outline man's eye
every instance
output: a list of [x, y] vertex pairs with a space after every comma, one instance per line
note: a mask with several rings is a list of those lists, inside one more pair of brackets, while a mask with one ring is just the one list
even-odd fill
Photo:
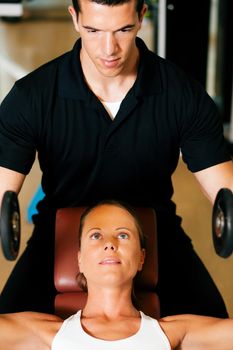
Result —
[[99, 232], [96, 232], [92, 234], [91, 237], [92, 240], [96, 240], [100, 239], [101, 236]]
[[89, 28], [91, 29], [87, 29], [88, 34], [89, 33], [94, 33], [98, 31], [94, 29]]
[[121, 239], [128, 239], [129, 237], [130, 236], [126, 233], [123, 232], [121, 233], [117, 236]]
[[120, 30], [122, 31], [121, 32], [125, 33], [123, 32], [129, 32], [133, 29], [131, 28], [124, 28]]

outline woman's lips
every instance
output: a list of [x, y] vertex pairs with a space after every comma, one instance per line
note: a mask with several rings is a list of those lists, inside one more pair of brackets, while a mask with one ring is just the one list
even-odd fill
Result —
[[110, 265], [119, 264], [121, 263], [119, 259], [117, 258], [105, 258], [98, 264], [103, 265]]

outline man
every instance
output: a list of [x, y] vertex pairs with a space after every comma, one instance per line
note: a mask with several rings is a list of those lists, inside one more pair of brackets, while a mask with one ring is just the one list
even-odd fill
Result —
[[180, 148], [189, 169], [193, 172], [207, 196], [213, 201], [218, 190], [223, 187], [233, 188], [233, 166], [225, 147], [221, 125], [214, 104], [200, 86], [184, 75], [179, 69], [148, 51], [144, 44], [137, 36], [147, 7], [139, 0], [100, 2], [86, 0], [74, 1], [69, 10], [76, 30], [80, 33], [81, 39], [75, 45], [72, 51], [50, 62], [16, 83], [2, 104], [0, 111], [0, 194], [9, 189], [18, 192], [33, 163], [37, 151], [43, 176], [42, 185], [46, 196], [38, 206], [39, 214], [34, 219], [35, 229], [27, 247], [2, 293], [0, 303], [0, 312], [12, 312], [27, 310], [53, 312], [54, 289], [53, 280], [54, 223], [56, 209], [61, 207], [86, 205], [103, 198], [114, 198], [126, 201], [136, 206], [152, 206], [156, 210], [158, 222], [159, 258], [160, 279], [158, 292], [160, 296], [162, 316], [167, 314], [192, 313], [223, 317], [227, 315], [223, 301], [210, 277], [193, 250], [191, 243], [180, 227], [180, 219], [175, 214], [175, 206], [171, 200], [172, 192], [171, 176], [178, 163]]

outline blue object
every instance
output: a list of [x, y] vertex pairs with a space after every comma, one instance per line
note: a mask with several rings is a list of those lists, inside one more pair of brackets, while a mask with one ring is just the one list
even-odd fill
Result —
[[45, 195], [43, 191], [41, 186], [40, 185], [34, 196], [29, 204], [27, 212], [27, 221], [30, 223], [32, 223], [32, 216], [35, 214], [37, 214], [37, 209], [36, 207], [38, 203]]

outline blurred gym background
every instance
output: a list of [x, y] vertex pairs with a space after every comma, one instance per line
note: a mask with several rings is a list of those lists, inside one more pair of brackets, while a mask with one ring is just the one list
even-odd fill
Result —
[[[231, 150], [233, 142], [233, 110], [232, 87], [233, 46], [232, 33], [232, 0], [197, 0], [193, 2], [185, 0], [148, 0], [149, 9], [141, 30], [140, 35], [152, 50], [176, 63], [202, 83], [217, 104], [222, 120], [227, 141]], [[0, 102], [10, 89], [15, 81], [45, 62], [71, 49], [78, 35], [73, 28], [67, 9], [72, 0], [32, 0], [28, 1], [12, 0], [0, 0]], [[177, 204], [177, 211], [183, 218], [183, 227], [190, 236], [197, 251], [209, 270], [221, 292], [227, 305], [229, 313], [233, 317], [233, 256], [226, 259], [218, 257], [214, 250], [211, 234], [211, 223], [212, 207], [202, 193], [193, 176], [187, 170], [181, 158], [179, 165], [173, 177], [174, 189], [174, 200]], [[28, 219], [29, 209], [38, 189], [41, 175], [38, 163], [36, 162], [24, 185], [19, 197], [21, 209], [22, 233], [21, 252], [31, 234], [32, 227]], [[15, 263], [6, 261], [0, 251], [0, 292]]]

